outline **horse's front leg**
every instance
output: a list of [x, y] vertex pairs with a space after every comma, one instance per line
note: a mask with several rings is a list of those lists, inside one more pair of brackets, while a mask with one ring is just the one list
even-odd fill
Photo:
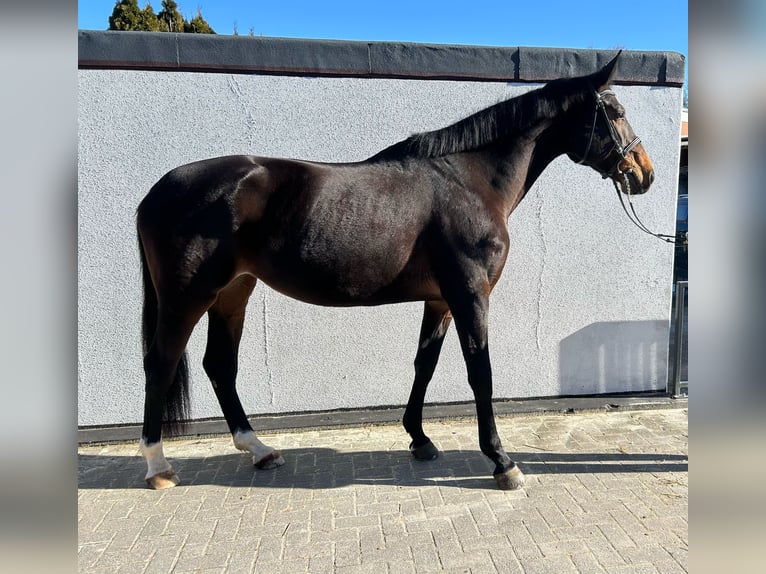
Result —
[[524, 475], [504, 450], [497, 431], [492, 403], [492, 378], [488, 342], [488, 290], [482, 289], [475, 293], [460, 297], [450, 303], [467, 368], [468, 380], [474, 394], [478, 423], [479, 444], [482, 452], [495, 463], [494, 477], [500, 489], [513, 491], [524, 485]]
[[427, 387], [432, 378], [440, 353], [445, 336], [451, 321], [451, 316], [447, 304], [443, 301], [426, 301], [419, 340], [419, 345], [414, 364], [415, 368], [415, 377], [410, 395], [403, 419], [403, 425], [412, 438], [410, 446], [410, 451], [416, 460], [432, 460], [438, 457], [438, 451], [423, 430], [422, 421], [422, 414]]

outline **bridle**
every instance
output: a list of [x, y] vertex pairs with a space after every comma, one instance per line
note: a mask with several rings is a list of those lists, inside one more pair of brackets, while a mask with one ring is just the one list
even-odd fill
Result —
[[[613, 123], [609, 118], [603, 96], [609, 95], [616, 96], [611, 89], [595, 92], [595, 105], [594, 116], [589, 138], [583, 157], [576, 163], [583, 164], [588, 158], [594, 137], [596, 125], [601, 111], [608, 127], [613, 144], [611, 148], [590, 165], [599, 172], [603, 179], [611, 178], [615, 188], [622, 207], [630, 221], [642, 231], [668, 243], [675, 243], [675, 236], [651, 232], [640, 219], [635, 211], [632, 201], [631, 189], [628, 174], [632, 172], [632, 168], [626, 171], [620, 171], [619, 166], [626, 159], [628, 155], [642, 140], [637, 136], [624, 146], [622, 140]], [[608, 171], [603, 171], [596, 166], [616, 150], [619, 157]], [[615, 174], [621, 177], [626, 189], [630, 211], [626, 208], [622, 193], [615, 178]]]
[[640, 138], [636, 136], [631, 142], [623, 146], [621, 138], [611, 120], [609, 119], [604, 100], [604, 96], [609, 95], [615, 96], [614, 91], [608, 89], [595, 93], [595, 100], [596, 104], [592, 126], [589, 139], [584, 153], [578, 164], [583, 164], [588, 157], [595, 133], [599, 112], [602, 113], [608, 127], [611, 138], [614, 146], [597, 160], [602, 160], [614, 151], [620, 156], [615, 162], [610, 170], [605, 171], [595, 168], [601, 174], [604, 179], [611, 177], [618, 171], [620, 163], [627, 158], [628, 153], [637, 145], [641, 142]]

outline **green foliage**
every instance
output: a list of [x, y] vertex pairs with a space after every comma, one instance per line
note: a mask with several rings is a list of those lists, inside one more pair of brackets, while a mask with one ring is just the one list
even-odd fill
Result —
[[160, 25], [159, 20], [153, 9], [151, 5], [147, 2], [146, 6], [144, 8], [141, 13], [142, 30], [150, 31], [154, 31], [156, 32], [160, 31]]
[[210, 26], [204, 19], [199, 8], [198, 8], [196, 16], [187, 22], [184, 22], [184, 32], [193, 33], [215, 34], [214, 30]]
[[163, 0], [161, 4], [163, 9], [157, 14], [160, 25], [160, 31], [167, 32], [184, 32], [184, 20], [178, 8], [177, 3], [173, 0]]
[[138, 6], [137, 0], [119, 0], [114, 7], [112, 15], [109, 18], [109, 30], [141, 30], [141, 10]]
[[149, 1], [142, 10], [138, 5], [138, 0], [117, 0], [112, 14], [109, 18], [109, 30], [134, 31], [179, 32], [216, 34], [210, 26], [204, 19], [199, 8], [195, 17], [188, 21], [184, 20], [177, 3], [173, 0], [165, 0], [161, 2], [162, 10], [156, 15]]

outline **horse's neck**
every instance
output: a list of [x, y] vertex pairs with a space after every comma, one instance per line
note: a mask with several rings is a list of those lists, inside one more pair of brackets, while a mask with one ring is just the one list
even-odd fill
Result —
[[553, 160], [566, 152], [560, 144], [562, 138], [558, 134], [556, 124], [551, 124], [541, 131], [539, 135], [532, 144], [532, 150], [523, 189], [523, 194], [525, 195], [543, 172]]
[[505, 200], [508, 216], [513, 211], [545, 169], [554, 159], [563, 153], [554, 136], [555, 130], [554, 122], [548, 119], [531, 128], [528, 133], [514, 138], [514, 141], [499, 145], [483, 156], [493, 175], [493, 185]]

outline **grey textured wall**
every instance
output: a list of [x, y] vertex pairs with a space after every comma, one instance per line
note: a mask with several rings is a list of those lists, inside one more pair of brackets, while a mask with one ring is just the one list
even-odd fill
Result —
[[[81, 69], [79, 73], [79, 356], [79, 426], [139, 423], [143, 406], [143, 376], [140, 343], [141, 288], [134, 220], [136, 206], [157, 178], [176, 165], [208, 157], [242, 153], [326, 161], [360, 160], [413, 132], [441, 127], [490, 104], [536, 87], [527, 83], [346, 77], [317, 77], [113, 69]], [[492, 296], [490, 337], [496, 397], [511, 398], [664, 389], [666, 381], [673, 248], [641, 233], [626, 220], [611, 185], [594, 172], [560, 158], [550, 166], [509, 220], [512, 248], [502, 279]], [[322, 308], [293, 301], [259, 284], [251, 299], [241, 348], [239, 390], [248, 413], [274, 413], [405, 404], [410, 390], [422, 304], [346, 309]], [[671, 85], [618, 85], [615, 90], [655, 164], [657, 180], [650, 192], [634, 201], [647, 226], [666, 232], [674, 228], [682, 88]], [[471, 400], [454, 328], [447, 337], [442, 357], [427, 396], [428, 403]], [[201, 365], [206, 327], [204, 318], [190, 341], [193, 413], [196, 418], [219, 417], [221, 413]]]

